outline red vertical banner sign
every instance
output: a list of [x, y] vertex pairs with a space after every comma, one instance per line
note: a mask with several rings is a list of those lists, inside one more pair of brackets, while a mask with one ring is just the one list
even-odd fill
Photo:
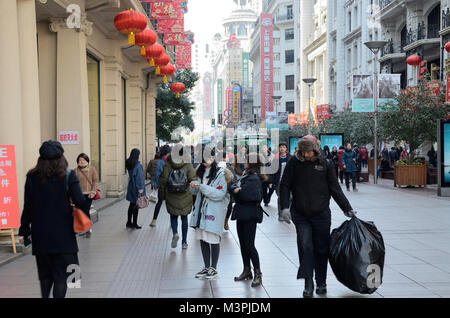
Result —
[[211, 109], [211, 82], [212, 84], [211, 78], [211, 74], [208, 72], [204, 74], [203, 83], [204, 88], [203, 97], [204, 114], [209, 116], [212, 114]]
[[160, 1], [151, 2], [150, 5], [150, 18], [154, 20], [157, 19], [181, 19], [183, 16], [183, 14], [180, 7], [180, 1], [175, 0], [170, 2]]
[[261, 14], [260, 19], [260, 46], [261, 54], [260, 52], [261, 62], [261, 118], [266, 119], [266, 112], [273, 112], [274, 106], [272, 97], [273, 95], [273, 19], [272, 14]]
[[449, 103], [450, 103], [450, 75], [447, 75], [446, 86], [446, 102]]
[[167, 45], [184, 45], [185, 41], [184, 40], [184, 33], [165, 33], [164, 36], [164, 44]]
[[296, 121], [295, 114], [289, 114], [288, 117], [288, 122], [289, 126], [294, 126], [296, 125]]
[[6, 145], [4, 146], [0, 146], [0, 229], [20, 228], [20, 226], [17, 179], [15, 155], [15, 150], [13, 145]]
[[184, 16], [182, 19], [178, 19], [174, 20], [170, 19], [166, 19], [158, 20], [157, 23], [157, 33], [161, 34], [170, 33], [184, 33]]
[[185, 41], [184, 45], [179, 45], [175, 46], [176, 66], [177, 69], [191, 69], [191, 45]]

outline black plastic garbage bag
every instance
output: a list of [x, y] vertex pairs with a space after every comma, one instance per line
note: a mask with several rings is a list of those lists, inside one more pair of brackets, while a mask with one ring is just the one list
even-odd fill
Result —
[[354, 216], [349, 220], [345, 221], [342, 225], [332, 231], [330, 244], [329, 261], [337, 280], [353, 291], [364, 294], [371, 294], [380, 287], [382, 281], [385, 253], [385, 248], [383, 239], [381, 234], [377, 229], [373, 222], [366, 222], [361, 220]]

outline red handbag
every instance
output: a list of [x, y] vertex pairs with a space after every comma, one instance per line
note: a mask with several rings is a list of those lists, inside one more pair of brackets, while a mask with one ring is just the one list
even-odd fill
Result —
[[[100, 192], [99, 188], [98, 190], [97, 188], [95, 196], [91, 199], [93, 200], [97, 200], [101, 198], [99, 191]], [[88, 182], [91, 186], [92, 188], [92, 183], [89, 179], [87, 175], [82, 171], [80, 170], [83, 174]]]
[[74, 206], [73, 207], [74, 227], [75, 234], [76, 233], [82, 233], [87, 231], [92, 227], [92, 223], [91, 221], [82, 210]]

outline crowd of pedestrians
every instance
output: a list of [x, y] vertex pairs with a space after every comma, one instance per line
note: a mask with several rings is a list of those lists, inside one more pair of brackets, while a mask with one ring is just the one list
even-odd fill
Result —
[[[204, 266], [194, 276], [199, 279], [214, 279], [218, 277], [218, 265], [223, 232], [229, 230], [229, 221], [235, 221], [243, 265], [243, 272], [234, 278], [235, 281], [252, 280], [251, 287], [259, 287], [262, 283], [262, 272], [259, 254], [255, 246], [257, 225], [263, 221], [265, 211], [261, 205], [268, 206], [274, 192], [277, 196], [278, 221], [289, 223], [293, 222], [297, 231], [297, 243], [299, 252], [300, 266], [297, 278], [305, 279], [304, 297], [311, 297], [314, 289], [313, 277], [315, 277], [318, 295], [326, 293], [327, 252], [330, 238], [331, 214], [329, 202], [332, 196], [347, 217], [351, 217], [354, 213], [339, 184], [339, 177], [343, 183], [343, 175], [349, 191], [350, 178], [355, 192], [357, 172], [361, 170], [362, 156], [357, 145], [330, 149], [326, 146], [321, 150], [317, 139], [307, 135], [299, 141], [294, 156], [290, 154], [286, 143], [279, 143], [277, 153], [273, 153], [265, 144], [259, 153], [250, 152], [245, 145], [236, 151], [221, 151], [205, 144], [192, 148], [190, 154], [186, 152], [187, 148], [163, 146], [147, 166], [145, 170], [140, 160], [140, 149], [132, 149], [125, 163], [129, 178], [126, 199], [129, 203], [125, 227], [134, 231], [142, 228], [138, 223], [140, 201], [147, 198], [145, 178], [150, 177], [152, 191], [157, 191], [157, 198], [150, 227], [155, 227], [163, 201], [170, 216], [172, 233], [171, 248], [177, 248], [179, 239], [178, 224], [181, 219], [181, 249], [188, 249], [187, 236], [189, 227], [193, 228], [203, 256]], [[68, 164], [63, 154], [64, 150], [59, 142], [47, 141], [41, 147], [37, 166], [28, 173], [25, 188], [25, 201], [19, 234], [22, 240], [32, 238], [33, 252], [36, 259], [43, 297], [48, 297], [52, 287], [54, 297], [64, 297], [66, 292], [67, 268], [68, 264], [78, 264], [76, 232], [74, 232], [72, 206], [79, 207], [88, 217], [92, 201], [99, 197], [97, 173], [86, 154], [80, 154], [77, 159], [77, 169], [68, 171]]]

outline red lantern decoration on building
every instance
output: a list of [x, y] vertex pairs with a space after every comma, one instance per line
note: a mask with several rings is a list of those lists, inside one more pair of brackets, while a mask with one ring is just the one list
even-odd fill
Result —
[[164, 66], [161, 66], [160, 69], [160, 75], [163, 75], [164, 77], [164, 83], [168, 83], [167, 76], [171, 76], [171, 75], [175, 74], [176, 69], [175, 68], [172, 64], [168, 64]]
[[118, 31], [122, 33], [128, 34], [128, 43], [134, 46], [135, 42], [135, 34], [143, 31], [147, 26], [147, 19], [145, 15], [132, 9], [128, 9], [130, 10], [123, 11], [117, 14], [114, 19], [114, 24]]
[[450, 41], [446, 43], [444, 47], [445, 47], [445, 49], [449, 54], [450, 52]]
[[421, 63], [422, 59], [421, 57], [417, 55], [414, 55], [407, 58], [407, 64], [414, 66], [414, 71], [416, 71], [416, 67]]
[[145, 48], [146, 52], [145, 57], [149, 62], [150, 66], [155, 66], [155, 62], [154, 60], [155, 58], [159, 58], [164, 52], [164, 47], [161, 45], [156, 43], [154, 44]]
[[185, 91], [185, 84], [178, 82], [177, 82], [170, 85], [170, 90], [175, 93], [176, 93], [176, 97], [179, 98], [181, 92]]
[[156, 33], [152, 30], [147, 28], [145, 30], [139, 33], [135, 34], [135, 45], [140, 46], [140, 52], [141, 56], [145, 57], [146, 53], [146, 46], [150, 46], [156, 43], [157, 37]]
[[155, 75], [160, 75], [160, 67], [163, 66], [167, 65], [170, 61], [170, 59], [168, 55], [164, 53], [158, 58], [154, 59], [155, 64], [156, 66]]

